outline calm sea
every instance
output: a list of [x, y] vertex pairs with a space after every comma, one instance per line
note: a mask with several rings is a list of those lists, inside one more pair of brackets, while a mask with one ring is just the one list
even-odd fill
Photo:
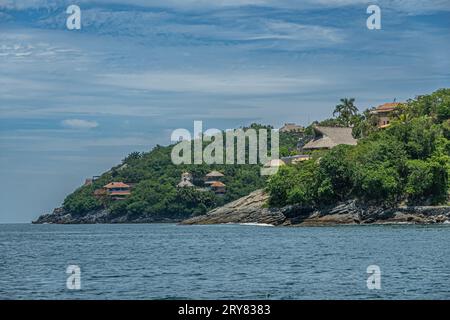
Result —
[[[0, 225], [0, 299], [268, 299], [450, 299], [450, 225], [432, 226], [398, 225], [394, 226], [293, 227], [293, 228], [233, 225], [201, 226], [179, 226], [172, 224], [110, 225], [18, 225]], [[81, 272], [81, 290], [66, 289], [66, 268], [70, 265], [79, 265]], [[369, 290], [367, 286], [367, 268], [376, 264], [381, 270], [381, 289]]]

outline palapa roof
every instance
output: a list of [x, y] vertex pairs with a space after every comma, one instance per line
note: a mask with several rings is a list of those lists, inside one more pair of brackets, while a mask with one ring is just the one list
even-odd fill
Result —
[[217, 171], [211, 171], [210, 173], [206, 174], [206, 177], [222, 177], [225, 176], [221, 173]]
[[294, 123], [285, 123], [284, 126], [279, 129], [280, 132], [300, 131], [304, 130], [305, 129], [301, 126]]
[[107, 189], [116, 188], [130, 188], [130, 186], [122, 182], [112, 182], [108, 183], [108, 184], [103, 187]]
[[306, 144], [302, 149], [330, 149], [340, 144], [353, 145], [357, 145], [357, 140], [353, 138], [352, 133], [352, 128], [344, 127], [333, 127], [315, 126], [314, 129], [316, 134], [316, 138]]
[[401, 103], [394, 102], [392, 103], [386, 103], [379, 106], [375, 109], [375, 111], [376, 113], [381, 112], [390, 112], [395, 110]]

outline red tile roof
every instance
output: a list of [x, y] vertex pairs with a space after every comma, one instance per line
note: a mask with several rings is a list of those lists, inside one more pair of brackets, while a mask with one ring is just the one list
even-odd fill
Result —
[[225, 187], [225, 184], [219, 181], [215, 181], [209, 186], [214, 187]]
[[104, 186], [104, 188], [108, 189], [115, 188], [130, 188], [130, 186], [122, 182], [111, 182]]
[[377, 107], [376, 110], [378, 112], [389, 112], [395, 110], [395, 108], [399, 106], [401, 103], [394, 102], [392, 103], [386, 103]]

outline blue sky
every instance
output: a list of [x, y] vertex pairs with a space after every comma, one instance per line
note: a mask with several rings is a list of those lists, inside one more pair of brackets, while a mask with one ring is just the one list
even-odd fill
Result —
[[[403, 100], [450, 85], [450, 1], [445, 1], [392, 0], [388, 1], [339, 0], [335, 1], [252, 0], [58, 1], [25, 0], [21, 1], [0, 0], [0, 176], [5, 186], [0, 196], [0, 223], [29, 221], [61, 204], [65, 196], [89, 177], [108, 170], [130, 152], [148, 150], [156, 144], [169, 144], [171, 130], [178, 128], [192, 129], [194, 120], [202, 120], [205, 128], [227, 129], [256, 122], [272, 124], [277, 127], [288, 121], [306, 124], [310, 121], [329, 117], [340, 97], [355, 97], [358, 108], [363, 109], [396, 99]], [[82, 30], [66, 30], [66, 8], [71, 4], [79, 5], [82, 11]], [[382, 15], [382, 30], [368, 30], [366, 26], [368, 4], [379, 4]]]

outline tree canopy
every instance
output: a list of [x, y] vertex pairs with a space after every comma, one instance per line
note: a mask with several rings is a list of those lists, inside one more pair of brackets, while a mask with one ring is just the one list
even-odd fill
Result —
[[276, 206], [292, 204], [318, 206], [352, 198], [372, 203], [398, 204], [404, 202], [411, 204], [436, 204], [448, 202], [450, 166], [449, 116], [450, 104], [450, 89], [441, 89], [430, 95], [421, 96], [409, 101], [397, 110], [389, 127], [384, 129], [378, 129], [369, 111], [360, 116], [360, 122], [352, 129], [360, 139], [357, 146], [340, 145], [313, 159], [297, 165], [282, 167], [280, 171], [269, 180], [267, 189], [270, 194], [270, 204]]

